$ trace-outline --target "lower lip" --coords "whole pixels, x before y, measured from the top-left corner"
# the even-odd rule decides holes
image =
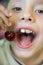
[[[29,43],[28,45],[24,46],[22,46],[20,42],[18,42],[16,43],[19,48],[27,49],[31,47],[32,45],[33,47],[33,43]]]

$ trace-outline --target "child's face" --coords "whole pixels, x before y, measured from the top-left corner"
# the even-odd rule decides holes
[[[9,18],[10,22],[12,22],[14,26],[13,25],[14,29],[15,33],[16,31],[15,35],[15,39],[12,44],[11,44],[15,55],[20,59],[23,58],[24,61],[26,57],[28,59],[35,56],[33,55],[36,54],[37,55],[40,49],[41,51],[43,47],[43,0],[12,0],[12,2],[10,2],[8,7],[11,12],[12,12],[12,16]]]

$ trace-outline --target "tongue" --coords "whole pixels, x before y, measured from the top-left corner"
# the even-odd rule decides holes
[[[20,42],[16,44],[21,48],[30,48],[28,47],[32,46],[32,38],[29,36],[25,37],[27,36],[22,36],[20,41],[18,41]]]
[[[22,37],[22,41],[21,39],[20,43],[22,46],[26,46],[30,44],[31,44],[31,37]]]

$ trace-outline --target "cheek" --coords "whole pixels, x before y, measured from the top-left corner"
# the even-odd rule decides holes
[[[43,16],[41,15],[37,15],[35,16],[36,20],[38,20],[39,22],[43,22]]]

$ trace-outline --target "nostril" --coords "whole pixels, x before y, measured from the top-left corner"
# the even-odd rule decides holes
[[[30,18],[27,20],[32,21],[32,19]]]
[[[32,18],[23,18],[25,17],[21,18],[21,20],[25,20],[32,21]]]
[[[25,18],[20,18],[23,20],[25,20]]]

